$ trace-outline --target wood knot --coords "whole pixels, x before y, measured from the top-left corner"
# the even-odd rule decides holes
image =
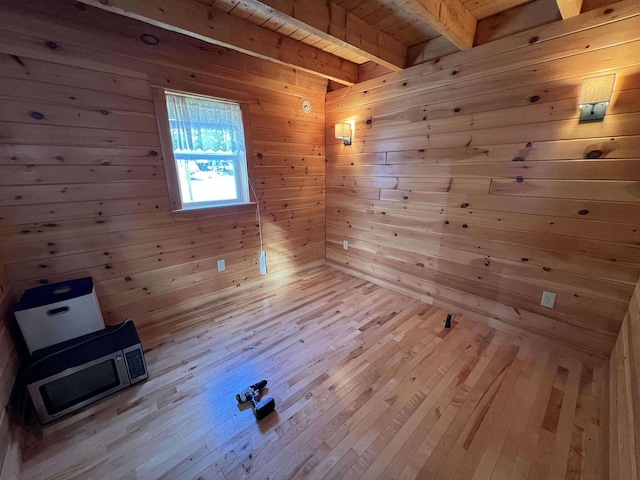
[[[586,158],[591,159],[593,159],[600,158],[603,154],[602,150],[597,149],[587,152],[586,157]]]
[[[142,42],[148,45],[154,46],[159,44],[160,43],[159,38],[153,35],[149,34],[141,34],[140,38]]]
[[[589,212],[589,210],[585,209],[578,211],[579,216],[580,215],[587,215]]]
[[[468,203],[464,203],[459,206],[462,208],[466,208],[470,205]]]
[[[31,111],[30,114],[30,115],[33,119],[40,120],[44,119],[44,115],[40,112],[35,111]]]
[[[516,177],[517,184],[518,183],[522,183],[524,180],[525,179],[521,176],[520,176]]]
[[[529,44],[533,44],[539,41],[539,37],[537,36],[532,37],[529,41]]]
[[[539,101],[540,99],[541,98],[537,95],[533,95],[535,96],[530,97],[529,101],[532,103],[535,103]]]

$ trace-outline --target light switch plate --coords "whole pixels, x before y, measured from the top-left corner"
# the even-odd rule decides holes
[[[223,259],[217,261],[217,266],[218,272],[221,272],[226,270],[225,260]]]
[[[343,249],[348,250],[349,246],[349,242],[347,240],[343,240]]]

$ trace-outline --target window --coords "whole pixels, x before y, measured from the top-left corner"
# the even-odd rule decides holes
[[[164,91],[171,144],[175,165],[175,173],[180,200],[179,209],[190,209],[245,204],[250,201],[248,183],[245,139],[242,110],[240,104],[207,97],[168,91]],[[172,199],[175,206],[177,199]]]

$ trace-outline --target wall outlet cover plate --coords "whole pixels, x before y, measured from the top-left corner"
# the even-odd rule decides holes
[[[542,297],[541,302],[541,306],[542,306],[549,308],[554,308],[555,303],[556,299],[556,294],[549,292],[544,291]]]

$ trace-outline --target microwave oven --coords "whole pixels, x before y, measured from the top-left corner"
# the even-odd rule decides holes
[[[91,333],[59,344],[35,351],[25,374],[25,383],[40,421],[44,424],[63,416],[147,378],[148,373],[139,337],[132,321],[126,320],[122,324]]]

